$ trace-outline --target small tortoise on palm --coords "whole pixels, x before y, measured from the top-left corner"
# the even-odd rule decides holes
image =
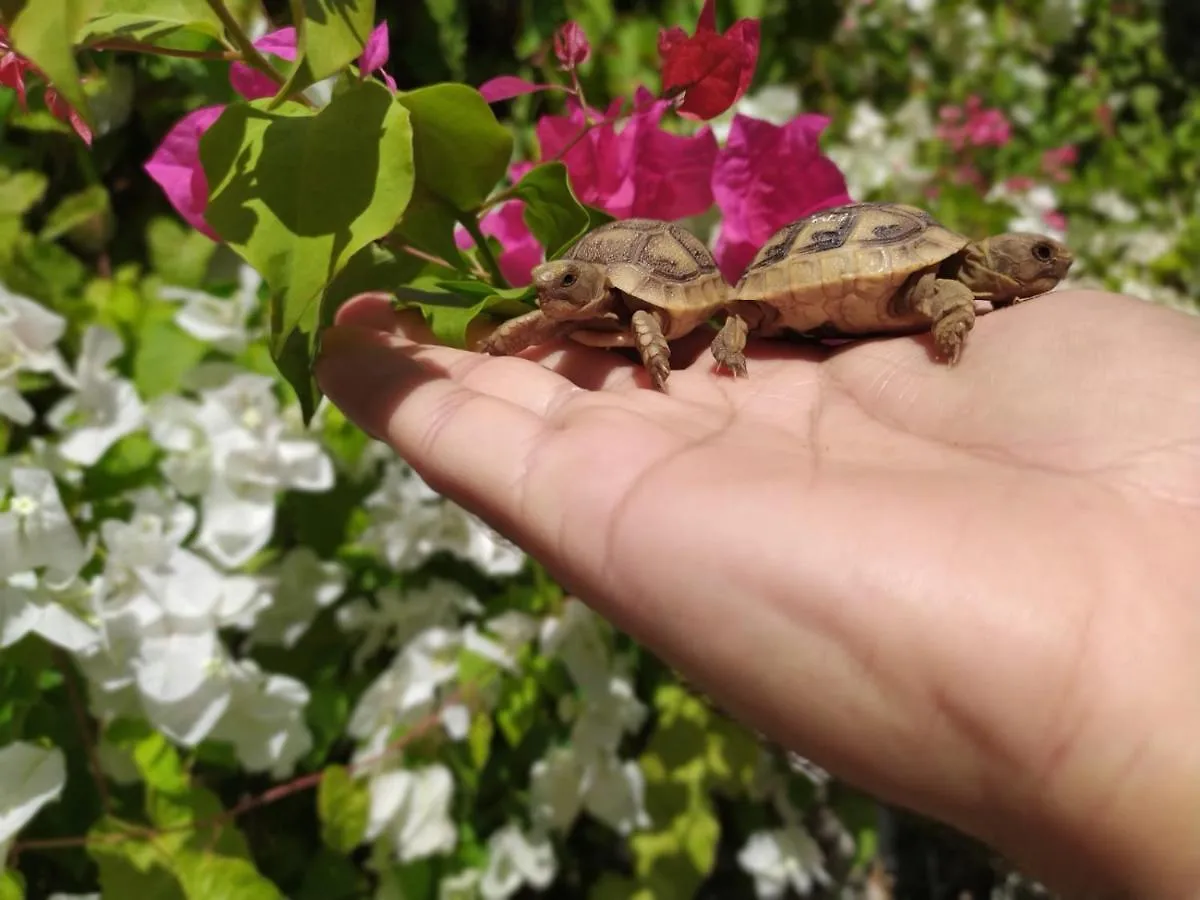
[[[925,210],[898,203],[854,203],[824,210],[782,227],[764,244],[732,291],[724,325],[710,346],[717,363],[738,375],[747,374],[743,351],[748,334],[767,337],[791,331],[820,338],[860,337],[931,330],[938,353],[952,365],[957,363],[976,316],[975,300],[985,300],[995,309],[1052,290],[1066,275],[1074,259],[1068,247],[1048,236],[1019,232],[1000,234],[975,242],[940,225]]]
[[[663,389],[670,372],[670,340],[683,336],[711,318],[728,301],[728,287],[706,245],[680,225],[652,219],[634,218],[607,223],[586,234],[562,258],[536,266],[532,273],[539,309],[502,323],[477,349],[492,355],[508,355],[565,335],[590,347],[635,347],[656,388]]]

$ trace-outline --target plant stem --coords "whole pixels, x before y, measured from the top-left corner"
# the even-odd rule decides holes
[[[266,59],[253,44],[237,20],[221,0],[206,0],[207,5],[219,19],[240,55],[243,62],[270,78],[278,85],[282,86],[285,82],[284,78]]]
[[[511,287],[502,273],[498,262],[480,229],[478,221],[473,212],[460,214],[458,219],[471,237],[479,251],[484,265],[491,277],[493,286],[500,289],[505,289]]]
[[[182,58],[227,61],[235,60],[240,58],[239,54],[233,51],[205,51],[167,48],[144,44],[134,41],[123,39],[109,39],[89,45],[89,49],[105,51],[131,52]]]

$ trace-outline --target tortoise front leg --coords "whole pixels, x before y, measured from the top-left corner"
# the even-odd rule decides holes
[[[938,278],[931,274],[922,278],[915,286],[911,300],[913,309],[928,317],[932,322],[932,333],[939,354],[946,358],[949,365],[957,364],[968,334],[975,324],[975,295],[967,286],[958,281]]]
[[[646,369],[656,388],[663,391],[670,372],[670,347],[663,333],[663,326],[660,317],[650,310],[637,310],[632,314],[631,324],[636,346]]]
[[[495,356],[503,356],[515,354],[529,347],[550,341],[568,332],[580,323],[576,321],[561,322],[549,319],[541,310],[535,310],[506,321],[487,337],[479,342],[476,349],[480,352]]]

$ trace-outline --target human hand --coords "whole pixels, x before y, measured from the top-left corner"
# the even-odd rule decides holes
[[[778,341],[750,343],[746,380],[715,374],[704,333],[676,344],[666,394],[650,389],[640,364],[614,352],[557,342],[519,360],[411,343],[429,338],[415,315],[394,315],[381,298],[365,296],[345,305],[325,338],[317,375],[328,396],[365,430],[390,444],[431,486],[482,517],[546,565],[562,584],[764,734],[882,798],[943,819],[985,840],[1058,890],[1177,898],[1200,891],[1200,566],[1200,319],[1118,295],[1063,291],[979,318],[957,367],[931,361],[928,335],[866,342],[831,353]]]

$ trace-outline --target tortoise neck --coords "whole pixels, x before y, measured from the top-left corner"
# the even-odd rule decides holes
[[[1008,278],[996,271],[989,257],[986,241],[980,242],[972,241],[958,254],[957,261],[953,274],[947,273],[948,277],[953,277],[969,288],[979,299],[996,303],[1008,302],[1014,296],[1016,285]]]

